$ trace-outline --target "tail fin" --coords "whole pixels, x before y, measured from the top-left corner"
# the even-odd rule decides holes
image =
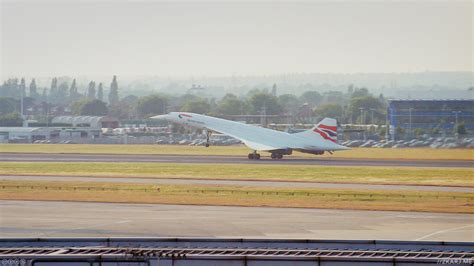
[[[296,133],[306,137],[314,136],[314,134],[318,134],[324,139],[332,142],[337,143],[337,122],[335,119],[329,118],[324,118],[324,119],[310,130],[304,131],[305,132]]]
[[[324,139],[331,141],[335,143],[337,142],[337,122],[335,119],[329,118],[324,118],[321,122],[316,125],[312,130],[314,132],[321,135]]]

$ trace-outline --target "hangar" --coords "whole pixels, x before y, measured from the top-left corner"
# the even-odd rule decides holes
[[[33,142],[37,140],[43,140],[47,139],[50,135],[50,130],[44,128],[36,127],[0,127],[0,142],[8,142],[25,143],[29,143]]]
[[[102,137],[102,131],[100,128],[78,127],[77,128],[73,127],[0,127],[0,143],[34,143],[37,141],[47,140],[54,143],[62,141],[68,141],[82,142],[79,140],[84,140],[89,138],[94,139]]]
[[[21,143],[32,143],[44,140],[50,141],[54,143],[64,141],[71,141],[77,143],[81,143],[89,141],[92,139],[95,140],[102,137],[102,128],[116,128],[120,125],[118,119],[106,116],[58,116],[53,118],[49,124],[37,123],[37,127],[0,127],[0,142]]]

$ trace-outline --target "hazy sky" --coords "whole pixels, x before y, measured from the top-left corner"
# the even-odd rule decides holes
[[[435,71],[472,71],[473,59],[473,1],[367,1],[265,2],[208,2],[194,1],[190,2],[138,1],[87,1],[0,0],[1,46],[1,79],[11,76],[47,76],[112,75],[133,76],[137,75],[182,76],[258,75],[297,72],[401,72],[430,70]]]

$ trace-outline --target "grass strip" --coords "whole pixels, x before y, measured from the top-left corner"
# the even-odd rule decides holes
[[[263,188],[232,186],[206,186],[172,185],[154,186],[138,184],[119,184],[86,182],[0,181],[0,199],[9,200],[41,200],[131,203],[182,204],[266,207],[287,207],[374,210],[409,211],[459,213],[474,213],[474,195],[469,193],[425,192],[390,191],[347,190],[325,189],[305,189]]]
[[[474,187],[474,169],[466,168],[426,168],[404,167],[322,166],[300,165],[267,165],[203,164],[157,163],[121,163],[59,162],[0,162],[0,175],[39,175],[111,177],[168,178],[185,178],[231,180],[261,180],[284,181],[303,181],[341,183],[382,184],[420,185],[458,186]]]

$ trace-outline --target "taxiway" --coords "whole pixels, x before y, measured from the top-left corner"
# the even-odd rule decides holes
[[[103,203],[40,201],[19,201],[1,200],[0,205],[0,237],[55,237],[118,236],[175,237],[183,236],[192,237],[227,237],[272,238],[357,239],[404,240],[470,241],[474,241],[474,214],[450,214],[380,211],[366,211],[284,208],[207,206]]]

